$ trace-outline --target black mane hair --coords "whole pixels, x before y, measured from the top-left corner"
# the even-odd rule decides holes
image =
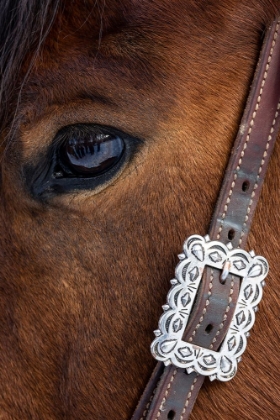
[[[20,87],[17,87],[17,81],[23,61],[28,51],[34,51],[34,58],[39,50],[51,27],[61,2],[61,0],[0,0],[0,100],[0,124],[1,130],[9,123],[13,120],[14,115],[9,115],[8,111],[11,101],[17,103],[17,99],[20,94]],[[27,77],[33,62],[31,58],[26,74]]]

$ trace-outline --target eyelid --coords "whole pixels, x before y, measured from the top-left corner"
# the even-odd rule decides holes
[[[144,143],[142,139],[137,138],[112,127],[93,124],[78,124],[75,126],[67,126],[58,131],[47,151],[45,152],[35,164],[31,161],[23,167],[27,186],[33,198],[33,199],[50,203],[53,197],[63,194],[77,193],[78,190],[82,191],[91,190],[94,194],[104,189],[110,183],[118,178],[129,164],[132,159],[137,155],[141,145]],[[73,130],[94,130],[105,133],[109,135],[118,135],[123,139],[125,146],[125,151],[116,165],[111,168],[106,172],[96,176],[87,178],[81,177],[77,178],[73,177],[65,178],[57,169],[57,150],[63,142],[63,136],[61,135]]]

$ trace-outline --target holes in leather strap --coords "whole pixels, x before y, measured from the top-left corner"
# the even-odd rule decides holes
[[[243,182],[242,187],[242,191],[244,192],[248,191],[248,190],[250,186],[250,182],[247,180]]]
[[[208,324],[206,328],[205,327],[205,332],[208,334],[210,334],[211,330],[212,332],[213,326],[212,324]]]
[[[228,239],[231,240],[235,237],[235,230],[234,229],[230,229],[228,233]]]
[[[176,413],[174,410],[170,410],[168,413],[167,418],[167,420],[174,420]]]

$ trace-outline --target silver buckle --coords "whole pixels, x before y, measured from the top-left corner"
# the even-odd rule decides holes
[[[166,366],[171,363],[177,367],[185,368],[189,374],[194,371],[202,375],[209,376],[211,380],[217,379],[221,381],[227,381],[234,377],[237,371],[237,365],[246,348],[249,332],[255,321],[255,313],[263,293],[264,279],[267,275],[269,269],[267,260],[260,256],[255,256],[253,251],[249,252],[239,249],[232,249],[231,243],[225,245],[218,241],[210,241],[209,236],[203,237],[194,234],[186,240],[183,247],[184,253],[179,255],[180,261],[176,268],[175,274],[176,278],[171,281],[172,286],[167,297],[167,304],[163,306],[164,311],[159,322],[159,329],[154,332],[156,337],[151,346],[151,351],[156,360],[164,362]],[[221,279],[225,280],[229,272],[242,278],[238,301],[235,310],[229,329],[219,351],[214,351],[183,341],[182,339],[202,276],[205,266],[211,267],[222,270]]]

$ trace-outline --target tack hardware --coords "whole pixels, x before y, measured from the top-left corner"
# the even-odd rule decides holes
[[[227,381],[234,377],[237,371],[237,365],[246,348],[249,332],[255,321],[255,313],[263,293],[264,280],[268,273],[269,268],[267,260],[263,257],[255,255],[253,251],[247,252],[241,249],[233,249],[231,243],[225,245],[219,241],[211,241],[208,236],[193,235],[186,240],[183,247],[184,253],[179,255],[180,261],[175,270],[175,278],[171,280],[172,287],[167,295],[167,304],[163,305],[164,312],[159,321],[159,329],[154,332],[156,337],[151,346],[151,351],[154,357],[166,365],[172,364],[181,368],[186,368],[188,373],[195,372],[205,376],[209,376],[211,380],[217,379],[221,381]],[[223,342],[218,352],[214,351],[183,341],[182,337],[188,322],[189,317],[201,280],[206,265],[221,270],[221,281],[223,282],[229,274],[237,275],[242,278],[238,300],[230,326]]]

